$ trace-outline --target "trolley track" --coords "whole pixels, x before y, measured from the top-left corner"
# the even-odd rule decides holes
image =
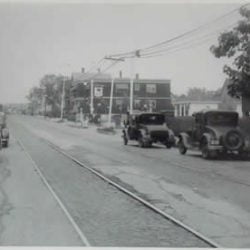
[[[162,211],[149,202],[144,199],[140,197],[136,194],[123,187],[119,184],[115,182],[108,177],[104,175],[75,158],[49,141],[43,138],[37,138],[41,141],[65,157],[79,166],[87,170],[92,174],[93,174],[105,182],[112,186],[121,191],[147,208],[159,215],[166,220],[170,221],[174,224],[188,232],[201,241],[204,242],[207,247],[220,247],[219,245],[211,240],[205,236],[194,230],[180,221],[176,219],[170,215]],[[94,245],[89,242],[89,240],[82,231],[82,230],[68,210],[64,204],[60,199],[47,179],[28,151],[22,140],[19,136],[16,136],[17,140],[22,148],[28,156],[33,163],[35,168],[42,180],[49,190],[67,217],[85,246],[89,246]]]
[[[44,175],[38,166],[32,158],[28,151],[24,145],[19,138],[15,137],[16,140],[28,158],[29,158],[33,165],[35,169],[42,181],[45,185],[53,197],[56,201],[59,206],[62,210],[65,215],[74,229],[77,235],[78,235],[84,246],[89,247],[91,246],[88,239],[87,238],[69,212],[65,206],[52,187],[49,183]]]
[[[85,168],[86,169],[106,182],[117,188],[119,190],[128,195],[153,211],[159,214],[166,219],[171,221],[177,225],[188,231],[209,245],[214,248],[221,248],[221,246],[212,240],[198,232],[182,222],[172,216],[161,210],[154,205],[144,199],[140,197],[136,194],[130,191],[126,188],[122,186],[96,170],[91,167],[87,166],[86,163],[84,163],[80,161],[63,150],[54,144],[49,141],[45,139],[41,138],[41,139],[51,147],[61,154],[70,159],[81,167]]]

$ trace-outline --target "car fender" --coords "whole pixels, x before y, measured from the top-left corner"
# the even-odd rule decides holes
[[[211,135],[208,133],[204,133],[201,138],[200,143],[201,145],[203,141],[207,141],[205,142],[209,143],[211,139]]]
[[[188,134],[184,132],[183,132],[181,133],[180,133],[178,137],[179,137],[179,141],[182,141],[185,147],[187,148],[191,148],[192,146],[190,142],[191,140],[190,136]]]
[[[176,141],[174,132],[170,129],[168,129],[168,141],[173,143],[174,144],[175,144],[175,140]]]

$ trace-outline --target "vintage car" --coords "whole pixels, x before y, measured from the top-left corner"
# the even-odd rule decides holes
[[[150,147],[154,143],[160,142],[160,143],[164,144],[167,148],[171,148],[175,143],[175,138],[173,132],[167,126],[165,122],[165,115],[158,113],[140,113],[138,114],[133,114],[127,115],[127,119],[124,123],[123,136],[124,145],[128,145],[127,144],[129,140],[133,140],[138,141],[140,147]]]
[[[9,131],[6,125],[6,114],[4,112],[0,112],[0,141],[1,147],[8,147],[9,141]]]
[[[207,110],[203,110],[205,111],[198,112],[194,114],[194,123],[191,129],[185,132],[181,132],[179,135],[178,147],[181,154],[185,154],[188,149],[196,149],[201,150],[203,158],[207,159],[211,158],[215,158],[220,153],[224,153],[235,152],[245,157],[248,157],[250,152],[250,137],[245,135],[244,131],[241,130],[238,126],[239,117],[237,112],[229,111]]]

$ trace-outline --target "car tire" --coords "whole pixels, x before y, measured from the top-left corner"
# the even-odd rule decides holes
[[[241,149],[244,143],[244,138],[243,136],[238,130],[234,129],[233,130],[229,130],[223,137],[223,143],[225,147],[229,150],[237,150]],[[229,139],[234,137],[236,141],[237,140],[236,142],[237,143],[232,145],[232,143]]]
[[[187,148],[184,144],[182,140],[180,140],[178,144],[178,147],[180,154],[184,155],[185,153],[186,155],[187,149]]]
[[[211,153],[209,149],[208,148],[207,143],[203,143],[202,148],[201,146],[202,158],[206,159],[210,159],[211,157]]]
[[[142,137],[139,137],[138,140],[139,147],[141,148],[145,147],[145,144]]]

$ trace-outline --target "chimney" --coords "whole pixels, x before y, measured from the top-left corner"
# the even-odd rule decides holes
[[[120,69],[119,73],[119,77],[122,78],[122,71]]]
[[[136,74],[136,80],[140,79],[139,78],[139,74],[137,72]]]
[[[85,68],[83,66],[81,69],[81,73],[85,73]]]

